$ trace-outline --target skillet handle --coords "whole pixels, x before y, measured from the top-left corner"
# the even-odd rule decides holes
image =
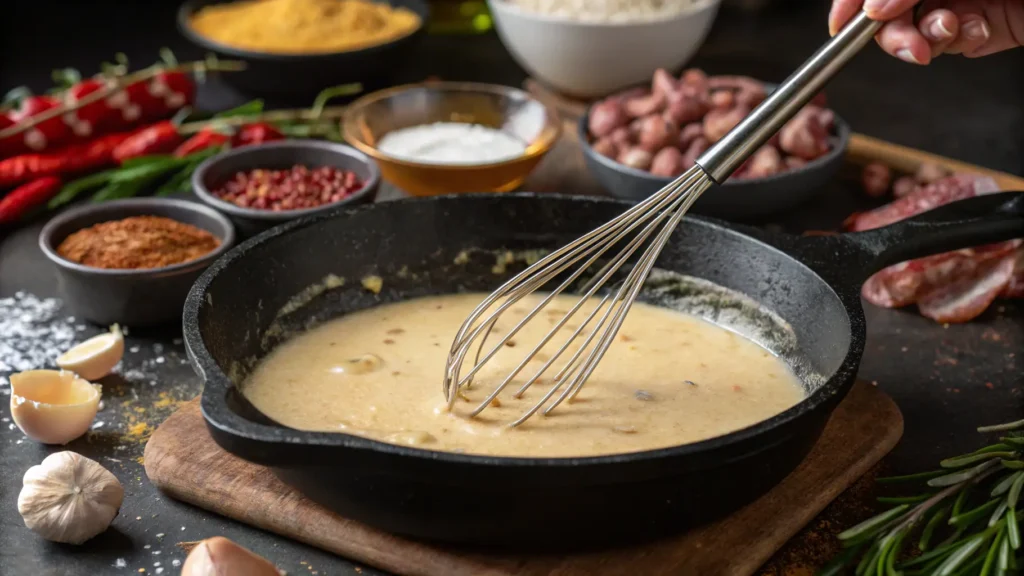
[[[1024,238],[1024,192],[1001,192],[970,198],[947,204],[916,216],[881,228],[842,235],[845,240],[854,244],[866,257],[857,272],[865,279],[874,273],[892,264],[954,250],[1020,238]]]

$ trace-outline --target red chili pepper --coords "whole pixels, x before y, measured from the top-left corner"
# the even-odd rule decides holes
[[[142,118],[143,106],[148,104],[150,97],[146,89],[146,84],[143,80],[129,85],[105,98],[106,105],[116,112],[111,116],[110,120],[115,129],[123,130],[134,126],[140,122]]]
[[[119,163],[132,158],[153,154],[168,153],[174,150],[181,141],[181,137],[178,132],[177,126],[169,121],[162,121],[154,124],[137,132],[117,146],[113,152],[113,158]]]
[[[55,154],[64,156],[65,163],[60,173],[64,174],[91,171],[111,166],[117,163],[114,154],[117,148],[123,143],[134,136],[135,132],[122,132],[102,136],[89,142],[73,146]]]
[[[178,71],[162,71],[153,76],[146,84],[147,93],[149,97],[143,107],[144,118],[151,119],[165,118],[183,107],[192,103],[195,95],[195,85],[187,75]]]
[[[114,164],[113,152],[117,146],[130,137],[132,133],[118,133],[101,137],[86,143],[70,146],[54,152],[39,154],[25,154],[0,160],[0,189],[16,185],[35,179],[51,175],[69,174],[100,169]]]
[[[29,150],[40,151],[49,148],[53,149],[69,141],[72,133],[59,116],[49,119],[15,136],[20,137]],[[23,99],[18,107],[8,113],[8,118],[17,124],[41,113],[61,105],[59,100],[50,96],[30,96]]]
[[[32,209],[43,204],[56,194],[61,189],[61,179],[55,176],[46,176],[23,185],[8,193],[0,202],[0,224],[10,223],[19,219]]]
[[[183,157],[193,153],[211,148],[218,147],[228,142],[231,139],[226,135],[207,127],[202,129],[175,149],[173,155],[177,157]]]
[[[51,154],[24,154],[0,161],[0,189],[14,186],[44,176],[59,173],[63,160]]]
[[[241,126],[232,140],[232,145],[236,147],[284,139],[287,137],[273,126],[267,123],[261,122],[255,122]]]
[[[84,138],[99,134],[109,128],[117,124],[112,120],[120,113],[109,104],[108,98],[93,102],[75,110],[71,110],[63,115],[64,122],[75,135]],[[75,106],[79,101],[96,92],[108,89],[113,81],[102,77],[98,77],[79,82],[66,91],[65,101],[68,106]]]
[[[0,158],[4,158],[29,152],[28,148],[25,146],[22,133],[17,135],[6,137],[0,140]],[[0,132],[14,126],[15,122],[9,118],[7,112],[0,112]]]

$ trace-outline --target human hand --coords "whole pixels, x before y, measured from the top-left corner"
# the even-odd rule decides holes
[[[829,21],[830,34],[834,34],[863,8],[872,19],[888,21],[875,37],[880,46],[888,53],[910,63],[924,65],[940,54],[961,54],[970,58],[988,55],[1024,45],[1024,0],[924,0],[916,23],[914,8],[921,0],[833,0]]]

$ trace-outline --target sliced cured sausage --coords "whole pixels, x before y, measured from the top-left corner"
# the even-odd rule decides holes
[[[847,219],[846,226],[850,231],[862,231],[882,227],[927,211],[950,202],[975,196],[999,192],[999,186],[992,178],[973,175],[955,175],[921,187],[912,193],[874,210],[854,215]]]
[[[862,287],[862,296],[873,304],[884,307],[901,307],[915,303],[923,294],[937,287],[974,274],[978,267],[986,262],[1011,254],[1021,246],[1021,239],[950,252],[905,262],[889,267],[872,276]]]
[[[946,323],[958,323],[970,321],[984,312],[987,308],[1008,286],[1014,274],[1016,255],[1010,255],[997,260],[985,262],[974,274],[961,278],[951,283],[940,286],[923,295],[918,302],[918,307],[921,314],[936,321]]]

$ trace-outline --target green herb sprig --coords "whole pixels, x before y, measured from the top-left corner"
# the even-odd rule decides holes
[[[56,209],[75,200],[84,193],[92,191],[91,201],[96,202],[133,197],[152,190],[155,196],[164,196],[186,192],[191,189],[191,175],[203,161],[228,148],[229,143],[195,152],[183,157],[164,154],[147,155],[125,161],[121,166],[85,176],[67,183],[47,204],[48,209]],[[326,107],[330,100],[359,93],[362,89],[361,84],[355,83],[328,88],[322,91],[310,109],[264,111],[263,100],[254,100],[203,119],[179,125],[179,134],[193,134],[206,128],[229,134],[239,126],[258,121],[274,124],[282,133],[291,138],[316,138],[343,141],[338,120],[344,113],[346,107]]]
[[[981,433],[1005,432],[998,442],[973,452],[941,461],[939,470],[905,476],[881,478],[878,483],[920,486],[922,492],[907,496],[878,498],[882,502],[895,506],[839,534],[844,550],[819,572],[819,576],[850,574],[857,576],[1000,576],[1022,573],[1024,559],[1021,555],[1020,512],[1018,508],[1024,488],[1024,420],[1007,424],[978,428]]]

